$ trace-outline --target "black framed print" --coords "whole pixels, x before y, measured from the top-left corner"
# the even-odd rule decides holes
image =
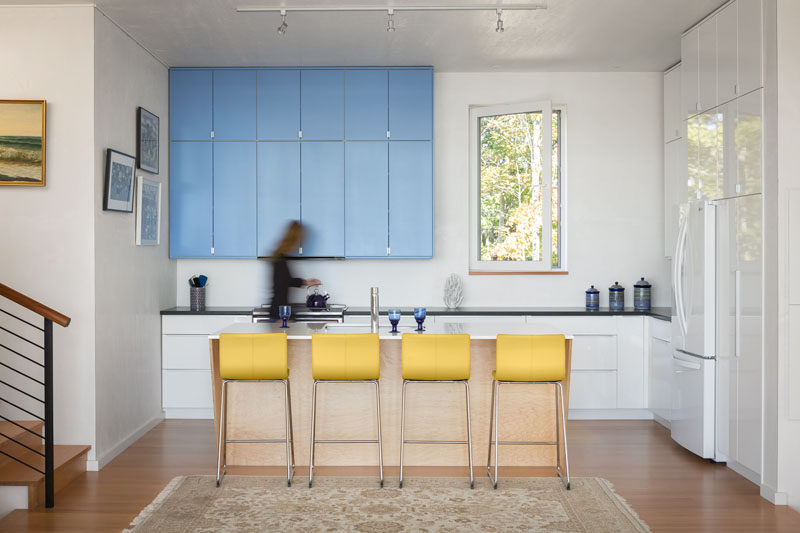
[[[105,177],[104,200],[103,209],[110,211],[133,212],[134,182],[134,174],[137,160],[132,156],[107,148]]]
[[[137,156],[138,168],[155,174],[159,173],[159,117],[139,106],[137,113]]]

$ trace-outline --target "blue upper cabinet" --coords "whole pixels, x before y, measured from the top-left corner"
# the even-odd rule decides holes
[[[211,140],[212,122],[212,72],[208,70],[170,70],[170,100],[169,123],[171,140]]]
[[[389,128],[392,140],[432,140],[433,112],[433,74],[431,69],[415,69],[411,70],[389,70]]]
[[[388,72],[384,70],[347,70],[345,74],[345,138],[349,140],[383,140],[387,139],[388,123]]]
[[[212,257],[213,238],[212,215],[213,207],[212,168],[212,142],[170,142],[170,177],[169,181],[170,221],[170,258],[199,258]]]
[[[300,70],[260,70],[257,77],[258,91],[258,108],[257,115],[259,140],[295,140],[299,139],[300,123]]]
[[[302,70],[301,75],[301,127],[303,140],[344,140],[344,70]]]
[[[388,253],[388,142],[384,141],[346,143],[345,162],[345,256],[350,257],[386,257]]]
[[[256,72],[252,70],[233,70],[215,70],[213,76],[213,126],[215,140],[256,140]]]
[[[214,190],[213,199],[214,257],[252,258],[256,257],[256,142],[251,142],[214,142],[213,178]]]
[[[433,256],[433,195],[432,152],[431,141],[402,141],[389,143],[389,245],[391,249],[391,257],[429,258]]]
[[[300,255],[304,257],[344,257],[344,142],[306,142],[301,144],[301,219],[307,231]]]
[[[278,244],[289,221],[300,220],[300,142],[258,142],[258,215],[258,257],[270,256]]]

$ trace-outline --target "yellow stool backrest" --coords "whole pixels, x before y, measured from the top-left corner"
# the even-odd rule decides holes
[[[220,375],[221,379],[242,380],[279,380],[286,379],[289,374],[287,362],[287,338],[285,333],[243,334],[224,334],[219,335],[219,351]]]
[[[565,335],[518,335],[498,334],[496,341],[496,365],[495,378],[499,381],[560,381],[564,379],[566,374]]]
[[[377,333],[365,334],[312,334],[312,373],[313,379],[329,380],[378,380],[380,375],[379,337]]]
[[[425,334],[410,333],[402,335],[402,379],[431,381],[440,380],[465,380],[470,378],[470,336],[466,334]]]

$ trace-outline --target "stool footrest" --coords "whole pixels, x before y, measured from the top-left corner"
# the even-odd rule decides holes
[[[227,444],[228,443],[278,443],[285,444],[287,439],[235,439],[233,440],[227,440],[223,441]],[[289,443],[293,442],[290,438]]]
[[[371,444],[379,443],[378,440],[314,440],[313,443],[318,444],[322,443],[329,444],[354,443]]]
[[[499,445],[557,445],[560,443],[553,441],[500,441]],[[490,441],[490,445],[497,445],[498,443],[495,441]]]
[[[457,441],[435,440],[437,441],[431,440],[404,440],[403,443],[406,444],[451,444],[451,445],[455,444],[466,445],[470,443],[467,441]]]

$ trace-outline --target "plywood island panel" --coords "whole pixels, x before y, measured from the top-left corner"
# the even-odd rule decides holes
[[[466,440],[467,430],[464,386],[460,384],[412,384],[407,385],[405,439],[410,440]],[[317,394],[317,439],[376,439],[377,435],[374,385],[366,383],[320,383]],[[282,439],[286,431],[284,424],[284,389],[281,383],[234,383],[228,385],[227,439]],[[555,441],[556,392],[553,385],[514,385],[500,386],[500,441]],[[470,400],[474,463],[476,468],[487,465],[491,400],[493,380],[491,374],[495,367],[495,339],[473,338],[471,344]],[[380,344],[380,380],[381,420],[384,466],[399,466],[402,377],[401,373],[401,344],[398,338],[385,339],[382,334]],[[288,351],[296,465],[308,466],[312,391],[310,338],[295,338],[289,334]],[[378,453],[376,444],[317,444],[315,465],[353,466],[378,465]],[[465,445],[406,444],[404,463],[408,466],[467,466],[467,450]],[[228,443],[226,453],[227,464],[241,466],[285,466],[285,445],[280,444]],[[529,466],[554,467],[556,462],[556,446],[500,446],[499,457],[500,466]],[[211,337],[210,349],[215,420],[215,435],[219,435],[219,404],[222,383],[219,374],[219,340]],[[565,406],[568,410],[572,339],[567,338],[565,351],[567,374],[563,383]]]

